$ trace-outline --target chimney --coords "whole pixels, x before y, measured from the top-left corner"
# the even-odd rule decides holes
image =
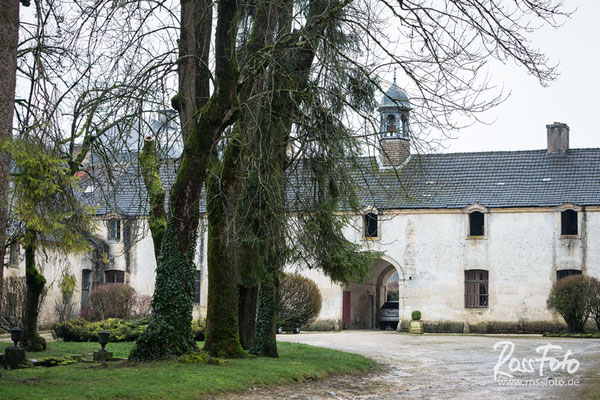
[[[410,155],[410,142],[406,139],[394,137],[395,138],[385,138],[380,140],[380,163],[385,167],[399,167]]]
[[[569,126],[564,123],[556,122],[546,126],[547,130],[547,154],[565,154],[569,148]]]

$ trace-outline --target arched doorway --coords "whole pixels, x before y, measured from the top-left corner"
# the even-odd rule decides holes
[[[402,318],[404,303],[404,275],[401,267],[394,260],[384,256],[380,258],[374,259],[370,274],[363,282],[352,282],[345,288],[343,299],[343,320],[345,329],[375,329],[379,327],[378,320],[378,313],[381,307],[388,298],[388,293],[397,287],[397,293],[399,304],[399,313]],[[394,277],[397,277],[397,285],[393,284]]]

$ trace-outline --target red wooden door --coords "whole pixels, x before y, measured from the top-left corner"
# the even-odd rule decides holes
[[[351,297],[350,296],[351,292],[349,291],[343,291],[343,328],[345,329],[349,329],[350,321],[350,301]]]

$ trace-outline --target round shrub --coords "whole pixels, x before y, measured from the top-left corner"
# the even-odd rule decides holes
[[[568,325],[569,332],[574,333],[580,333],[584,332],[584,327],[589,317],[592,293],[592,280],[586,276],[580,275],[576,275],[561,279],[554,283],[547,301],[547,308],[560,314]]]
[[[417,310],[413,311],[412,310],[411,316],[412,320],[417,321],[419,321],[421,318],[421,312]]]
[[[117,283],[111,283],[98,286],[92,290],[89,296],[88,303],[89,310],[86,315],[89,320],[102,320],[110,318],[115,318],[126,319],[131,317],[136,303],[136,293],[134,289],[127,284]]]
[[[282,325],[289,324],[296,324],[300,326],[306,325],[318,316],[321,310],[322,298],[320,291],[315,282],[310,279],[297,274],[285,274],[280,283],[278,310],[278,324]]]

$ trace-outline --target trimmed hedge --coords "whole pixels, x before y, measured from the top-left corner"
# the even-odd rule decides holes
[[[77,318],[60,323],[55,324],[52,330],[54,337],[62,339],[66,342],[79,342],[98,341],[98,332],[104,329],[110,331],[109,342],[135,341],[144,331],[149,323],[149,317],[127,320],[112,318],[95,322],[89,322],[82,318]]]
[[[55,324],[52,329],[54,337],[62,339],[66,342],[93,342],[98,341],[98,332],[104,329],[108,330],[110,333],[109,341],[114,342],[135,341],[146,329],[151,318],[147,316],[139,318],[127,320],[112,318],[101,321],[93,322],[89,322],[82,318],[77,318],[60,323]],[[192,328],[196,341],[203,341],[204,337],[205,325],[204,320],[197,320],[192,322]]]

